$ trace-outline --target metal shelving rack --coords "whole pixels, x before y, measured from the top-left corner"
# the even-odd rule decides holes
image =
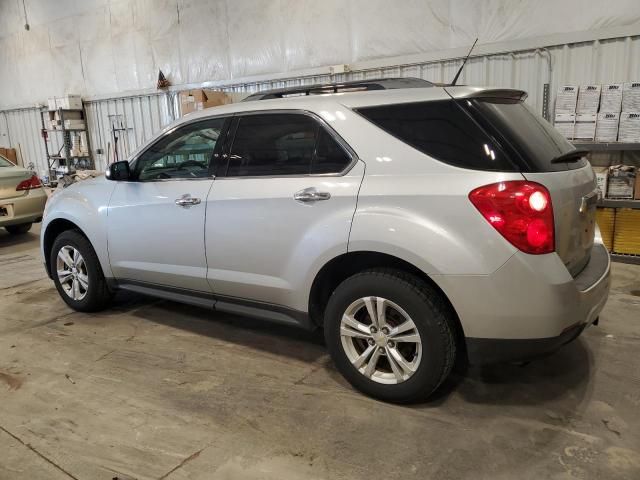
[[[86,120],[86,115],[84,109],[69,109],[59,108],[55,110],[41,110],[41,132],[44,143],[50,179],[56,178],[56,171],[53,167],[60,167],[67,166],[69,173],[75,171],[76,167],[81,160],[86,159],[84,167],[87,169],[94,169],[94,163],[92,159]],[[87,155],[71,155],[71,132],[86,132]],[[85,128],[79,129],[65,127],[65,114],[70,112],[80,112],[81,118],[85,124]],[[57,154],[53,154],[49,151],[48,136],[50,132],[62,133],[63,146]],[[57,112],[60,122],[60,128],[50,128],[49,119],[45,120],[45,115],[49,117],[50,112]],[[64,155],[60,154],[64,151]]]
[[[640,142],[626,143],[628,142],[604,142],[582,141],[573,141],[573,145],[578,149],[583,149],[593,153],[610,152],[613,154],[622,154],[622,152],[635,152],[640,151]],[[640,209],[640,200],[630,199],[611,199],[605,198],[598,201],[597,206],[607,208],[621,208]],[[617,262],[635,264],[640,264],[640,255],[615,253],[611,252],[611,259]],[[606,163],[601,166],[607,166]]]
[[[596,205],[600,207],[613,208],[625,208],[640,209],[640,200],[628,199],[600,199]]]
[[[627,151],[640,151],[640,142],[633,143],[617,142],[590,142],[574,141],[573,144],[578,149],[583,149],[592,152],[599,152],[608,151],[612,152]]]

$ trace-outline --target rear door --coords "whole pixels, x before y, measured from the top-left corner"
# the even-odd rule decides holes
[[[351,221],[356,207],[357,194],[364,171],[363,165],[329,127],[316,117],[305,113],[265,113],[238,114],[231,129],[227,155],[228,160],[217,173],[215,183],[207,200],[206,246],[208,269],[207,276],[216,296],[238,298],[282,305],[306,311],[306,297],[297,295],[310,273],[334,256],[346,252]]]

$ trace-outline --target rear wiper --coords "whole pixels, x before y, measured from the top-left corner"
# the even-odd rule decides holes
[[[590,152],[586,150],[573,150],[553,158],[550,162],[551,164],[562,163],[570,163],[579,161],[579,160]]]

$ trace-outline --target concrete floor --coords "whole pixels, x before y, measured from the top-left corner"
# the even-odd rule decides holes
[[[613,292],[598,327],[589,328],[581,338],[554,355],[524,367],[510,365],[470,370],[455,375],[431,402],[407,408],[373,401],[352,390],[333,368],[319,336],[172,303],[120,293],[112,309],[93,316],[69,311],[44,273],[37,250],[38,228],[18,240],[0,230],[0,479],[247,479],[375,479],[379,478],[454,479],[640,479],[640,266],[614,264]]]

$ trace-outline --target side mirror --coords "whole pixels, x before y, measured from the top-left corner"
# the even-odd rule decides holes
[[[105,173],[106,178],[110,180],[117,181],[125,181],[130,179],[131,175],[130,167],[128,161],[118,161],[110,164],[108,169]]]

